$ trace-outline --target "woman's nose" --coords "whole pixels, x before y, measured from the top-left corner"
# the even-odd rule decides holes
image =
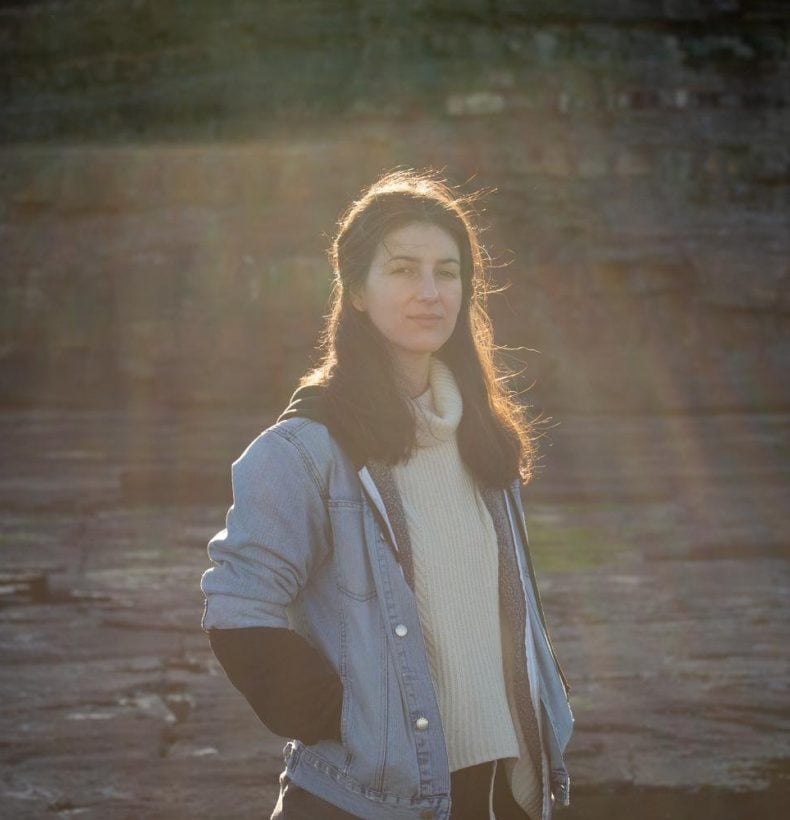
[[[432,271],[423,274],[420,280],[419,297],[424,300],[432,300],[438,298],[438,291],[435,279]]]

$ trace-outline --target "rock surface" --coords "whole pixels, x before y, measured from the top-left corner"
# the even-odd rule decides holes
[[[555,643],[572,685],[576,727],[568,755],[574,792],[568,820],[638,817],[731,820],[748,816],[783,818],[790,800],[787,776],[790,744],[788,621],[790,586],[787,540],[788,416],[767,414],[702,417],[565,417],[544,438],[544,466],[526,494],[531,540]],[[5,454],[0,493],[5,580],[47,575],[46,592],[0,598],[0,694],[0,815],[18,818],[80,815],[92,818],[265,817],[275,798],[282,743],[263,728],[220,670],[198,625],[203,603],[197,580],[207,565],[205,541],[222,526],[229,497],[228,465],[260,427],[253,417],[143,420],[106,413],[3,413],[0,417],[0,446]],[[124,493],[123,471],[144,469],[180,477],[185,488],[163,501],[158,483]],[[204,475],[226,487],[207,505],[201,483]]]

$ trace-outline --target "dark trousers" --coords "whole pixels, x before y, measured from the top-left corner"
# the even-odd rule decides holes
[[[452,809],[450,820],[489,820],[489,798],[494,761],[458,770],[451,775],[451,787]],[[354,820],[354,816],[332,805],[295,785],[285,776],[279,799],[270,820]],[[503,765],[498,765],[494,785],[494,813],[497,820],[528,820],[527,814],[515,803],[508,785]]]

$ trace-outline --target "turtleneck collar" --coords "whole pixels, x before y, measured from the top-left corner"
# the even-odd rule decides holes
[[[436,357],[431,357],[429,371],[429,386],[427,390],[412,400],[414,406],[417,425],[416,434],[418,447],[427,447],[436,445],[448,440],[454,435],[460,421],[463,410],[462,398],[451,370]]]

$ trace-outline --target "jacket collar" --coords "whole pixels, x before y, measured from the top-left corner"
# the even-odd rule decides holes
[[[277,419],[278,423],[288,419],[298,417],[307,418],[324,425],[336,441],[340,442],[341,438],[337,430],[333,428],[325,408],[325,387],[321,384],[300,386],[293,394],[286,408]],[[345,441],[342,446],[344,451],[352,461],[358,471],[365,466],[365,459],[354,447],[353,442]]]

